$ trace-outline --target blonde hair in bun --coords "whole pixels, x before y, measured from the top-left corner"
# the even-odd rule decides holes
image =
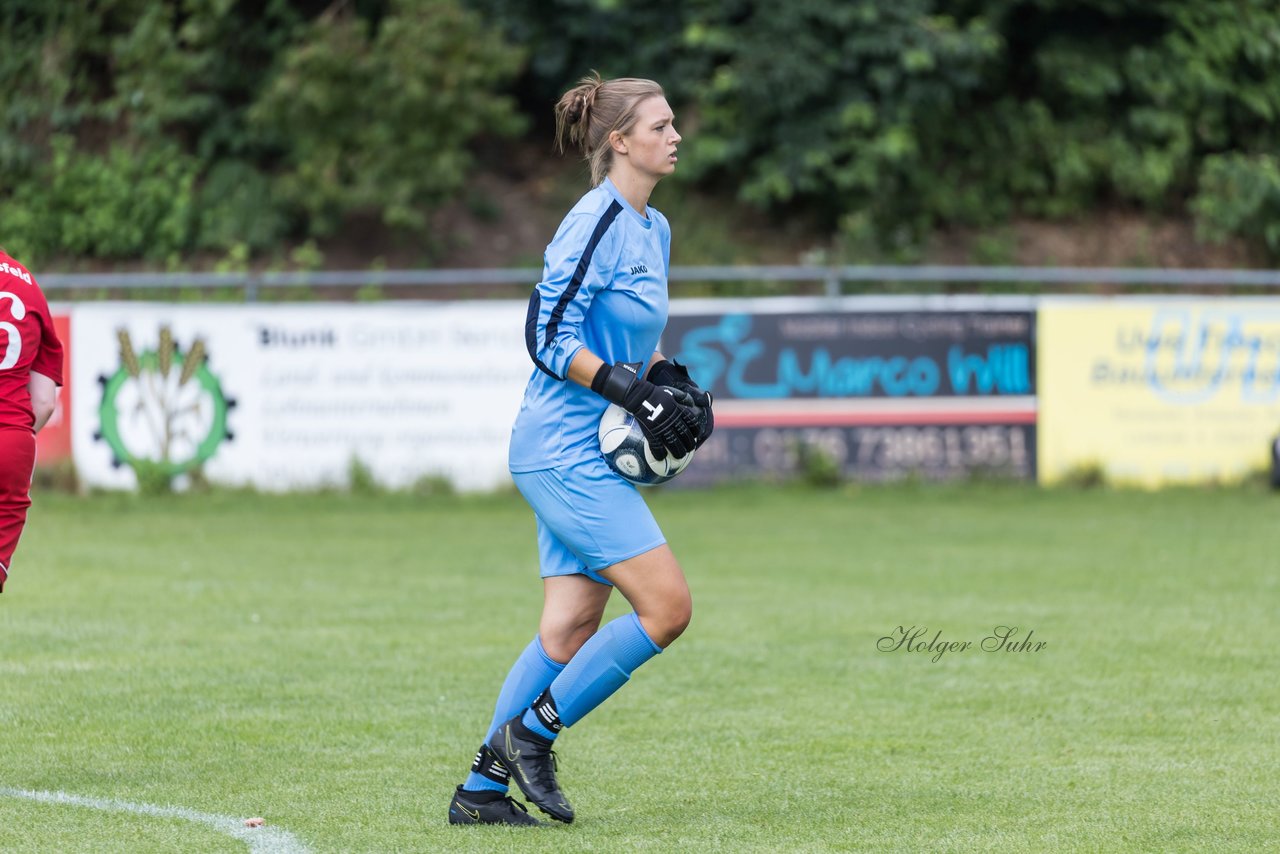
[[[578,148],[590,164],[592,186],[597,186],[604,180],[612,163],[612,148],[607,142],[613,130],[626,135],[637,121],[637,106],[649,97],[665,96],[661,86],[652,80],[633,78],[602,79],[597,71],[593,71],[562,95],[555,107],[557,149],[563,153],[567,143]]]

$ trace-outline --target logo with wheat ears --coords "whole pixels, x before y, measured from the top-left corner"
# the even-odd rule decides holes
[[[101,428],[97,436],[110,446],[115,466],[128,465],[136,471],[146,469],[170,476],[191,472],[213,456],[223,442],[233,437],[228,427],[228,412],[235,403],[224,394],[219,379],[208,369],[205,342],[197,337],[185,353],[180,349],[169,326],[161,326],[157,348],[137,353],[127,329],[118,330],[120,365],[114,374],[98,378],[103,388],[99,412]]]

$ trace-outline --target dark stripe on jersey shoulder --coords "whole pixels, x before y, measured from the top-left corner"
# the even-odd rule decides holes
[[[615,198],[601,217],[591,235],[569,284],[557,302],[548,322],[544,346],[549,346],[556,336],[559,324],[569,303],[575,298],[589,269],[592,257],[599,242],[622,209],[621,205]]]

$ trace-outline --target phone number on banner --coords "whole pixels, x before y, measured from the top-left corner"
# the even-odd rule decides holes
[[[708,445],[698,451],[698,458],[681,479],[685,481],[713,482],[738,477],[789,475],[798,472],[815,459],[836,466],[843,475],[859,479],[882,480],[914,474],[932,478],[953,478],[979,473],[993,473],[1020,479],[1035,479],[1035,426],[1030,424],[980,424],[976,425],[920,425],[729,428],[716,431]]]

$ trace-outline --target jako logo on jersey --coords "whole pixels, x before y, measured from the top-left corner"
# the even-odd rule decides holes
[[[32,278],[29,274],[18,268],[10,266],[7,262],[0,262],[0,270],[10,274],[21,279],[28,284],[32,284]],[[635,272],[633,268],[633,273]]]
[[[630,275],[636,275],[648,273],[648,269],[647,266],[640,264],[642,265],[633,265],[630,270]]]

